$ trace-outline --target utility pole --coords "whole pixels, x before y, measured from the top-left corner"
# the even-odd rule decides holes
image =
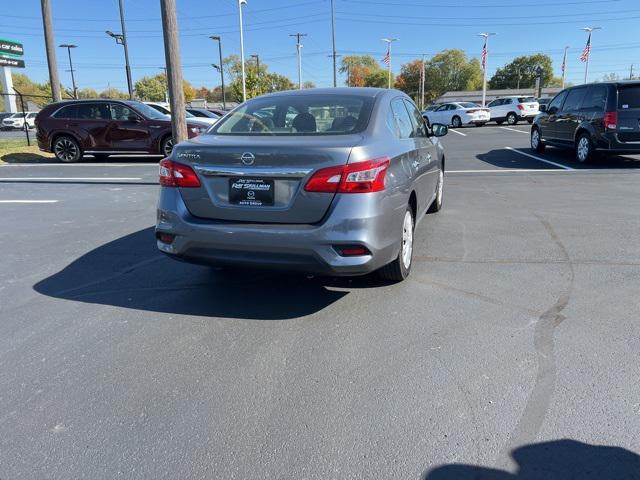
[[[56,58],[54,37],[51,11],[50,0],[41,0],[41,5],[44,33],[46,50],[52,96],[54,102],[58,102],[61,101],[61,91]]]
[[[333,68],[333,88],[337,87],[337,70],[336,61],[337,57],[336,52],[335,26],[335,7],[334,0],[331,0],[331,18],[332,40],[332,46]]]
[[[122,34],[122,38],[125,56],[125,65],[127,80],[129,96],[130,99],[133,99],[133,88],[132,81],[130,64],[129,62],[128,45],[125,26],[124,13],[123,0],[119,0],[119,8]]]
[[[75,81],[74,72],[71,55],[71,52],[70,54],[72,48],[77,48],[77,45],[71,44],[62,44],[58,46],[61,48],[67,48],[71,75],[73,92],[73,96],[76,100],[78,98],[77,93],[77,89]]]
[[[569,48],[569,46],[565,46],[563,60],[561,68],[562,74],[562,80],[561,87],[563,90],[565,85],[566,71],[566,67],[567,51]]]
[[[485,107],[486,105],[487,73],[488,55],[488,41],[490,36],[496,35],[496,33],[490,32],[484,32],[477,35],[484,38],[484,44],[482,52],[482,61],[481,61],[483,69],[483,83],[482,102],[482,106]]]
[[[300,42],[300,37],[305,37],[308,35],[304,33],[298,33],[294,34],[290,34],[289,36],[296,37],[297,41],[296,45],[297,51],[298,73],[298,88],[302,90],[302,59],[301,48],[304,46]]]
[[[601,29],[601,27],[585,27],[581,29],[588,32],[588,40],[582,55],[581,58],[585,63],[585,68],[584,83],[587,84],[589,65],[590,56],[592,45],[591,40],[593,31]]]
[[[256,78],[258,78],[260,73],[260,64],[259,55],[257,54],[253,54],[249,56],[257,61],[256,62]]]
[[[212,65],[219,70],[221,78],[221,86],[222,94],[223,110],[226,110],[226,103],[225,86],[224,81],[223,60],[221,38],[220,36],[210,36],[211,39],[218,42],[219,50],[219,67],[214,64]]]
[[[246,101],[246,78],[245,65],[244,48],[243,27],[243,23],[242,6],[247,4],[247,0],[238,0],[239,17],[240,35],[241,61],[241,70],[242,86],[243,102]],[[220,67],[222,68],[222,64]]]
[[[177,23],[176,6],[176,0],[160,0],[165,52],[165,59],[167,71],[167,77],[169,88],[169,99],[172,113],[171,117],[172,127],[172,132],[174,145],[187,139],[187,131],[183,85],[183,81],[179,49],[178,27]]]
[[[630,73],[629,80],[633,80],[633,66],[635,65],[631,64],[630,69]]]
[[[398,40],[395,38],[383,38],[382,41],[386,42],[388,45],[388,50],[384,60],[388,67],[388,88],[391,89],[392,87],[392,83],[391,60],[391,44]]]

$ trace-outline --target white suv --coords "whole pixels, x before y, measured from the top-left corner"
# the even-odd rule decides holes
[[[3,119],[1,125],[3,129],[24,129],[26,124],[30,129],[35,127],[35,118],[38,112],[25,112],[24,115],[21,111]]]
[[[506,121],[510,125],[516,125],[519,120],[527,120],[530,124],[539,113],[539,104],[533,96],[528,97],[520,96],[513,97],[505,97],[494,100],[487,105],[490,111],[490,120],[495,122],[499,125]]]

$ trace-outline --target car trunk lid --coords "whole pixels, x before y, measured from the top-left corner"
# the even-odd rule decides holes
[[[203,135],[191,141],[178,145],[172,157],[175,161],[188,164],[193,167],[201,181],[201,187],[181,189],[181,194],[188,209],[194,216],[207,219],[238,222],[307,224],[321,221],[331,204],[335,194],[306,192],[304,186],[309,177],[318,169],[347,164],[352,147],[362,141],[361,135],[335,135],[320,137],[305,137],[303,143],[300,136],[226,136]]]

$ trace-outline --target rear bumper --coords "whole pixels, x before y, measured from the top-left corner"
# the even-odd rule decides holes
[[[610,152],[616,154],[640,154],[640,142],[623,142],[619,141],[617,133],[609,132],[601,135],[600,139],[596,141],[596,150],[603,152]]]
[[[245,267],[259,267],[331,275],[359,275],[369,273],[387,264],[397,257],[400,247],[400,236],[403,214],[395,214],[399,209],[391,206],[391,200],[378,194],[338,195],[324,221],[317,225],[295,224],[256,224],[224,222],[203,219],[192,216],[187,209],[177,188],[162,188],[158,207],[156,232],[175,235],[173,242],[169,244],[157,241],[157,247],[164,253],[179,260],[200,264]],[[341,257],[333,246],[354,244],[366,246],[372,255],[353,257]],[[402,199],[402,209],[406,208],[406,199]]]

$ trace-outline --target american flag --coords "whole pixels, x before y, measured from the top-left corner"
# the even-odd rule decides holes
[[[388,66],[390,65],[391,60],[390,45],[385,56],[382,60],[382,64],[383,63]]]
[[[591,48],[591,33],[590,31],[586,45],[579,59],[583,62],[587,62],[589,59],[590,52]]]
[[[482,51],[481,56],[481,61],[482,67],[484,70],[486,66],[487,54],[487,40],[485,37],[485,40]]]

